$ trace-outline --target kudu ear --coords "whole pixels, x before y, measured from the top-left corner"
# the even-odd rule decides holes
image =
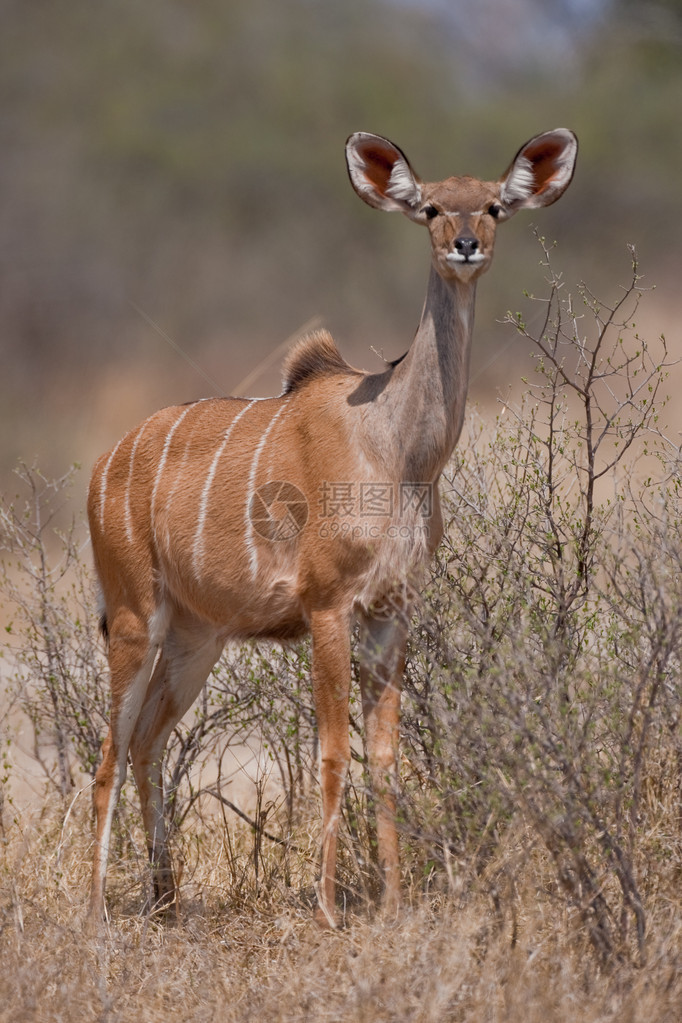
[[[563,193],[568,186],[574,173],[578,144],[576,136],[568,129],[556,129],[533,137],[518,152],[504,176],[500,180],[500,199],[510,212],[547,206],[555,202]]]
[[[386,211],[399,211],[410,215],[417,212],[421,201],[421,183],[401,150],[385,138],[365,132],[356,132],[349,137],[346,144],[346,161],[351,182],[358,196],[371,206]]]

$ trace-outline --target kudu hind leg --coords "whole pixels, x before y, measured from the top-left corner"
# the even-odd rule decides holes
[[[398,750],[401,692],[409,618],[403,601],[385,603],[379,611],[363,615],[360,624],[359,646],[360,678],[366,744],[371,785],[376,802],[377,852],[383,879],[382,911],[387,915],[396,915],[400,902],[400,875],[398,841],[396,825],[396,795],[398,784]]]
[[[128,752],[131,738],[144,701],[156,654],[156,647],[150,643],[147,624],[131,614],[118,617],[110,631],[108,657],[110,666],[112,699],[109,731],[102,748],[102,762],[95,776],[93,802],[96,818],[96,831],[89,913],[88,917],[90,929],[96,930],[104,916],[104,891],[113,816],[126,774]]]
[[[147,839],[149,859],[152,865],[154,890],[150,908],[153,910],[175,904],[175,881],[168,848],[164,812],[164,799],[162,777],[162,765],[167,733],[159,735],[158,721],[160,709],[163,703],[167,668],[167,660],[163,652],[157,662],[148,688],[147,699],[131,739],[130,753]],[[176,723],[174,719],[170,728]]]
[[[162,771],[165,748],[172,730],[194,702],[221,653],[222,645],[213,634],[192,635],[171,627],[150,683],[146,699],[131,740],[130,751],[147,838],[149,855],[152,866],[154,893],[153,911],[177,905],[176,886],[168,842]]]

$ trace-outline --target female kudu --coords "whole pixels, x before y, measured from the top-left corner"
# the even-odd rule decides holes
[[[156,897],[161,906],[175,901],[175,887],[164,822],[161,764],[168,735],[197,696],[227,640],[255,637],[284,641],[312,634],[312,683],[320,740],[323,831],[317,920],[335,926],[335,865],[340,807],[349,761],[350,629],[355,615],[360,619],[360,679],[370,774],[377,796],[377,842],[384,882],[383,909],[395,914],[399,901],[399,865],[395,810],[400,693],[409,613],[409,587],[438,544],[442,527],[436,483],[459,437],[464,414],[477,278],[491,265],[496,226],[519,210],[549,205],[560,197],[572,179],[578,142],[570,131],[559,129],[536,136],[523,146],[498,182],[456,176],[437,183],[422,183],[399,148],[380,136],[356,132],[346,144],[350,180],[361,199],[380,210],[398,211],[430,231],[431,269],[421,322],[407,355],[377,374],[362,373],[346,364],[326,331],[300,340],[285,361],[283,394],[269,399],[209,399],[159,411],[125,436],[93,469],[88,505],[95,564],[102,591],[112,690],[111,722],[95,784],[96,838],[90,908],[91,923],[101,920],[111,824],[130,752],[153,864]]]

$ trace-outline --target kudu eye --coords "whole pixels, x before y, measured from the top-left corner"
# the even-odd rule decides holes
[[[437,216],[439,212],[437,208],[430,204],[423,207],[421,211],[426,217],[428,220],[432,220]]]
[[[493,203],[488,209],[487,213],[495,219],[498,219],[502,211],[502,207],[500,205]]]

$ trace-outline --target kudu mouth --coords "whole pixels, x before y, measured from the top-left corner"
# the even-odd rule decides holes
[[[468,265],[471,266],[479,266],[486,261],[486,255],[478,250],[471,253],[464,253],[456,251],[451,252],[446,255],[445,260],[448,265],[454,268]]]
[[[444,277],[469,281],[485,271],[489,265],[490,261],[489,255],[478,248],[472,251],[463,251],[454,249],[441,255],[436,265],[440,265],[440,272]]]

